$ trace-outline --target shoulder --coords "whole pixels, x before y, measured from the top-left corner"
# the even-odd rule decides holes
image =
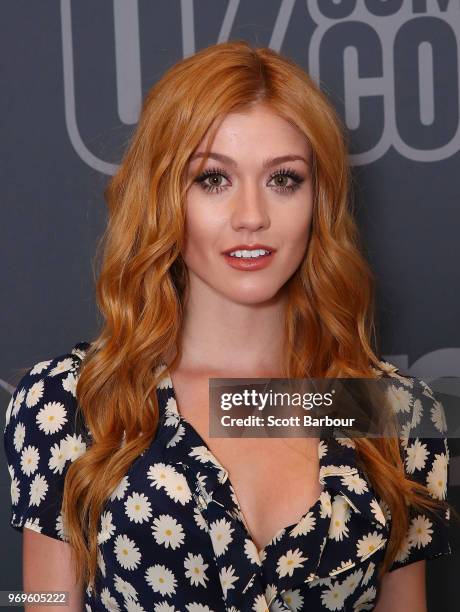
[[[78,342],[67,352],[38,362],[28,369],[19,381],[12,395],[6,411],[4,423],[4,448],[11,481],[12,525],[21,531],[23,526],[62,539],[62,526],[58,518],[65,474],[69,464],[85,451],[90,438],[76,399],[76,389],[80,366],[90,346],[89,342]]]

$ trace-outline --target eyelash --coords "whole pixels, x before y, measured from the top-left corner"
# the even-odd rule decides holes
[[[227,181],[230,178],[222,168],[214,167],[204,171],[200,176],[196,177],[194,182],[198,183],[203,190],[210,193],[219,193],[227,188],[225,186],[217,186],[207,185],[203,182],[211,176],[222,175]],[[296,191],[304,180],[297,172],[290,168],[284,169],[284,168],[271,174],[268,180],[271,180],[278,176],[287,176],[293,180],[294,184],[290,186],[282,187],[278,187],[274,190],[280,193],[287,193]]]

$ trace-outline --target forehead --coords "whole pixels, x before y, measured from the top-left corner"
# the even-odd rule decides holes
[[[211,150],[227,154],[234,159],[247,156],[258,156],[262,153],[264,158],[285,155],[298,155],[309,159],[311,154],[311,148],[307,138],[300,129],[265,105],[258,105],[250,109],[229,113],[213,123],[195,151],[192,159],[204,152],[209,143]]]

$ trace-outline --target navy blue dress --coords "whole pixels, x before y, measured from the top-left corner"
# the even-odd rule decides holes
[[[157,388],[160,410],[160,427],[150,446],[136,459],[104,505],[99,522],[97,588],[86,587],[84,603],[87,611],[206,612],[332,610],[373,610],[380,590],[376,572],[384,556],[390,532],[391,518],[388,506],[377,495],[357,461],[353,441],[347,438],[321,440],[319,447],[321,495],[297,523],[281,528],[260,552],[252,540],[228,474],[195,429],[179,414],[170,376],[165,377]],[[68,353],[34,364],[19,382],[7,410],[4,432],[4,444],[11,481],[11,525],[20,532],[25,527],[66,542],[61,513],[62,491],[67,468],[92,442],[77,406],[75,391],[79,366],[90,344],[81,341]],[[401,440],[405,455],[405,467],[411,478],[428,484],[433,497],[446,498],[449,454],[446,437],[415,439],[405,436]],[[451,552],[448,534],[448,514],[438,518],[412,509],[409,531],[390,570]],[[424,381],[400,377],[393,366],[381,362],[388,375],[393,376],[396,392],[409,402],[408,424],[428,418],[439,431],[444,431],[443,410]]]

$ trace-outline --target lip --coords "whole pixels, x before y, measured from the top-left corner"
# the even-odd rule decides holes
[[[263,269],[270,265],[275,255],[275,250],[272,250],[268,255],[264,255],[257,257],[250,257],[246,258],[242,257],[233,257],[228,253],[224,253],[223,255],[227,264],[235,269],[245,271],[255,271]],[[267,247],[256,247],[254,246],[250,248],[265,248],[267,251],[271,249]],[[229,252],[240,249],[233,248]]]
[[[222,253],[225,255],[229,254],[234,251],[241,250],[248,250],[261,249],[273,252],[277,250],[272,247],[258,243],[250,245],[246,244],[242,244],[234,246],[229,249],[226,250]]]

